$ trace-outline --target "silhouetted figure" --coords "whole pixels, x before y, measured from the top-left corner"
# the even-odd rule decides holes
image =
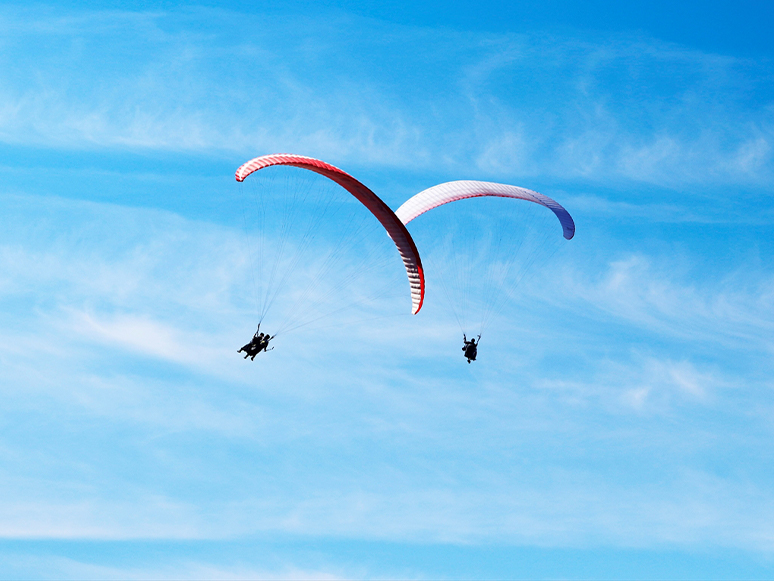
[[[476,360],[477,354],[477,348],[478,344],[477,341],[480,342],[481,335],[479,334],[477,340],[476,339],[467,340],[466,336],[467,335],[463,334],[464,345],[461,350],[463,351],[468,363]]]
[[[255,356],[262,351],[266,351],[273,350],[273,347],[268,349],[269,341],[275,337],[260,332],[260,323],[258,329],[249,343],[240,348],[236,353],[245,353],[244,359],[250,358],[254,361]]]
[[[267,334],[260,338],[257,349],[256,354],[262,351],[266,351],[273,350],[274,347],[268,349],[269,342],[275,337]]]

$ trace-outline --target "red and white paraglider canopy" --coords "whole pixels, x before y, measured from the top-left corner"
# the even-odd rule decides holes
[[[277,165],[292,166],[315,172],[328,178],[340,185],[362,203],[379,221],[395,244],[404,263],[410,284],[412,303],[412,314],[418,313],[422,306],[425,292],[424,275],[419,253],[411,236],[402,222],[388,206],[370,189],[347,173],[323,161],[308,157],[290,154],[273,154],[254,158],[238,168],[236,172],[236,180],[241,182],[252,173],[264,168]]]

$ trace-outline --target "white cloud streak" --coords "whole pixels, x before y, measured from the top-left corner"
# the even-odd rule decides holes
[[[448,168],[505,179],[545,176],[610,183],[629,180],[666,186],[741,183],[755,188],[771,181],[774,127],[765,64],[708,54],[647,39],[625,38],[590,40],[525,35],[501,36],[429,31],[340,16],[328,23],[202,10],[173,15],[163,13],[81,12],[76,18],[35,15],[35,26],[27,27],[31,12],[6,10],[1,19],[5,31],[25,29],[7,39],[8,59],[22,59],[0,85],[0,140],[8,144],[63,149],[157,150],[245,156],[268,151],[297,151],[344,162],[410,169]],[[388,39],[393,49],[388,61],[379,63],[384,79],[372,71],[367,56]],[[755,82],[764,98],[757,100],[744,91]],[[209,35],[192,31],[202,21],[208,21]],[[26,55],[45,33],[48,43]],[[122,29],[121,42],[114,44],[113,31]]]
[[[237,251],[225,269],[222,250],[237,233],[163,212],[51,199],[43,216],[38,199],[16,199],[13,224],[2,244],[2,297],[4,322],[0,342],[6,431],[0,451],[5,465],[0,507],[5,538],[207,539],[266,533],[428,542],[506,542],[556,546],[715,544],[770,551],[770,514],[758,508],[773,492],[762,480],[719,475],[704,463],[711,438],[701,416],[712,412],[734,429],[741,416],[748,422],[754,402],[727,405],[742,380],[766,386],[751,375],[736,376],[696,361],[694,353],[664,357],[656,345],[641,355],[625,344],[599,362],[590,350],[569,380],[554,363],[563,351],[556,343],[567,323],[567,311],[554,318],[540,312],[540,300],[532,303],[538,322],[519,316],[520,329],[503,329],[482,355],[482,367],[468,370],[437,311],[429,310],[423,323],[398,318],[322,345],[315,334],[302,335],[254,365],[240,361],[231,342],[243,313],[231,303],[245,267]],[[614,263],[598,281],[568,280],[582,310],[608,325],[624,323],[701,342],[718,331],[687,323],[715,313],[728,328],[725,339],[750,341],[770,323],[762,315],[774,293],[715,295],[706,289],[670,281],[650,258],[636,256]],[[582,459],[586,449],[617,468],[600,469]],[[542,302],[552,308],[559,297],[543,292]],[[604,348],[589,329],[585,345]],[[687,422],[682,430],[669,429],[676,415]],[[747,445],[760,445],[753,434],[745,435]],[[30,226],[38,220],[48,237]],[[40,293],[29,303],[29,289]],[[762,311],[744,309],[754,302]]]
[[[768,277],[748,280],[744,271],[728,273],[710,286],[702,288],[690,279],[690,272],[678,256],[665,265],[655,266],[649,257],[641,254],[633,254],[608,264],[607,269],[594,280],[590,280],[581,273],[567,271],[564,282],[570,295],[582,301],[580,308],[585,309],[592,305],[599,311],[657,333],[678,338],[719,343],[727,347],[740,346],[767,351],[772,349],[771,339],[774,323],[770,315],[774,280]]]
[[[731,546],[771,553],[770,425],[773,281],[741,267],[710,278],[697,277],[674,256],[619,251],[599,269],[566,268],[539,274],[472,369],[466,368],[450,323],[428,304],[422,323],[392,318],[350,333],[301,334],[255,364],[239,361],[232,338],[244,334],[243,288],[249,268],[236,233],[228,227],[187,220],[173,213],[8,195],[0,251],[0,335],[1,444],[0,535],[5,538],[226,539],[260,533],[426,542],[513,543],[548,546]],[[181,13],[80,12],[76,18],[3,9],[0,87],[0,142],[54,151],[183,152],[228,158],[284,149],[354,164],[460,174],[452,177],[543,177],[610,183],[766,186],[771,180],[773,119],[765,64],[706,54],[645,39],[578,39],[430,31],[344,17],[325,23],[200,10]],[[686,210],[682,202],[652,205],[575,196],[579,210],[670,222],[724,222],[723,210]],[[175,577],[252,576],[254,571],[193,565]],[[127,575],[125,570],[91,569],[69,561],[61,570],[105,577]],[[380,42],[392,48],[385,61],[370,56]],[[747,97],[746,88],[756,81],[762,98]]]

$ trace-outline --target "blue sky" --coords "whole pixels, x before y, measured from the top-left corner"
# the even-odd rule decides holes
[[[288,3],[261,12],[250,3],[197,5],[119,3],[3,4],[0,13],[0,339],[0,577],[12,579],[156,578],[771,578],[774,574],[773,366],[774,286],[770,225],[774,219],[774,81],[770,5],[764,2],[620,3],[598,1],[536,4]],[[521,285],[471,367],[460,356],[459,330],[430,288],[423,313],[332,330],[324,340],[310,329],[251,364],[233,353],[255,326],[240,294],[250,275],[233,171],[248,158],[278,151],[319,157],[361,178],[393,208],[424,188],[453,179],[493,180],[531,188],[559,200],[575,217],[578,235]]]

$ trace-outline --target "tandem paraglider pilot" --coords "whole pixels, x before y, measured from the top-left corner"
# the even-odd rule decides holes
[[[275,337],[264,333],[260,332],[260,323],[258,329],[249,343],[240,348],[236,353],[245,353],[244,359],[250,358],[254,361],[255,356],[262,351],[269,351],[275,348],[268,349],[269,342]]]

